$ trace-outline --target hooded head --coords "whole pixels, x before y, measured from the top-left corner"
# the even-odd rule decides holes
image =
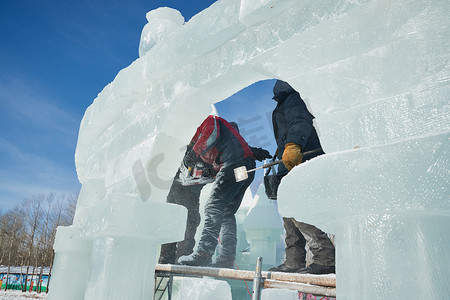
[[[238,123],[233,122],[229,122],[229,123],[239,134],[239,128],[237,124]]]
[[[278,102],[279,102],[283,100],[289,95],[292,93],[296,92],[288,83],[281,80],[277,80],[273,88],[273,91],[274,97],[272,98]]]

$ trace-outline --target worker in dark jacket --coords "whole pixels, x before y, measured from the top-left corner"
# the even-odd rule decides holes
[[[180,170],[179,168],[173,180],[166,202],[181,205],[187,208],[188,212],[184,241],[162,244],[161,247],[159,262],[161,264],[172,264],[176,263],[177,259],[182,256],[192,254],[195,244],[195,236],[197,228],[200,223],[199,202],[201,191],[206,184],[184,185],[180,182]]]
[[[273,99],[277,101],[277,105],[273,112],[272,117],[274,133],[278,148],[278,157],[283,160],[283,164],[279,165],[277,174],[277,178],[280,180],[293,168],[297,165],[307,160],[324,153],[323,151],[315,152],[307,158],[301,153],[321,148],[320,142],[316,131],[313,125],[313,116],[308,110],[299,93],[292,88],[289,84],[278,79],[274,86],[273,91],[274,95]],[[286,235],[285,242],[286,246],[285,251],[285,260],[283,264],[277,267],[270,269],[270,271],[291,272],[318,274],[335,273],[335,250],[334,246],[326,234],[315,226],[298,221],[293,218],[283,218]],[[306,268],[306,252],[305,248],[307,240],[313,255],[314,262]]]
[[[247,179],[239,182],[235,181],[234,169],[243,165],[248,169],[255,168],[253,153],[247,143],[233,126],[222,118],[214,116],[208,116],[198,128],[196,133],[191,141],[193,145],[192,151],[185,156],[185,166],[192,166],[199,156],[205,162],[215,166],[220,165],[220,169],[216,176],[212,189],[205,206],[205,217],[204,226],[197,249],[190,255],[180,257],[177,262],[185,265],[200,266],[227,267],[232,268],[236,253],[236,223],[235,214],[239,207],[246,190],[254,179],[254,173],[249,173]],[[219,234],[221,243],[216,261],[212,264],[212,257],[218,242]]]
[[[180,177],[181,170],[179,168],[173,180],[166,202],[181,205],[187,208],[188,212],[184,240],[177,242],[162,244],[158,263],[163,264],[174,264],[182,256],[188,255],[192,253],[195,245],[195,236],[197,228],[200,223],[200,216],[199,209],[200,195],[203,188],[210,180],[209,180],[195,184],[189,184],[183,183]],[[271,158],[270,153],[264,149],[256,147],[250,147],[253,154],[254,159],[261,161],[267,158]],[[193,142],[187,146],[186,155],[190,154],[193,148]],[[229,122],[232,127],[239,132],[239,126],[234,122]],[[204,165],[208,165],[208,169],[214,169],[212,166],[203,162]],[[211,177],[214,178],[216,172],[212,172]],[[217,172],[221,166],[216,166]],[[199,156],[197,160],[202,161]]]

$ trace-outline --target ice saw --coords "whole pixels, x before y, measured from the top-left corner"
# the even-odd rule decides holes
[[[207,164],[202,161],[197,161],[194,167],[187,167],[182,161],[180,168],[180,172],[178,181],[184,186],[196,185],[201,184],[205,184],[214,182],[216,173],[217,173],[212,167],[211,165]]]
[[[247,170],[245,166],[242,166],[234,169],[234,173],[236,181],[237,182],[243,181],[244,180],[248,178],[248,173],[253,172],[259,169],[271,167],[280,164],[284,162],[282,160],[278,160],[263,165],[259,167],[253,169]],[[304,155],[302,156],[307,156],[315,154],[323,151],[322,148],[318,148],[313,150],[302,153]]]

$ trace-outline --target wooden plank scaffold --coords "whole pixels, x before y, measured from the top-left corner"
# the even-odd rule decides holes
[[[264,288],[278,288],[295,290],[304,293],[312,294],[318,296],[336,297],[336,279],[335,274],[321,275],[290,273],[279,272],[261,271],[261,263],[258,269],[258,262],[260,258],[258,258],[256,271],[241,270],[237,270],[225,268],[199,267],[180,265],[156,264],[155,271],[155,276],[202,276],[240,280],[247,281],[253,281],[259,277],[260,279],[260,284],[253,284],[253,294],[254,296],[257,289],[255,300],[259,300],[259,289]]]

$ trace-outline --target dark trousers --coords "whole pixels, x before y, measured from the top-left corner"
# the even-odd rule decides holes
[[[186,207],[188,211],[186,228],[185,233],[184,240],[177,243],[169,243],[161,245],[160,263],[175,263],[180,256],[192,254],[195,243],[195,236],[197,228],[200,223],[199,202],[201,191],[205,184],[199,185],[184,186],[177,180],[180,172],[179,169],[174,179],[166,201],[168,203],[178,204]]]
[[[204,252],[213,255],[218,242],[219,232],[220,234],[221,244],[219,248],[218,260],[222,257],[235,258],[237,238],[236,235],[236,223],[235,214],[241,203],[246,190],[254,179],[254,172],[248,173],[248,177],[245,181],[236,182],[234,171],[236,167],[246,166],[247,170],[255,167],[255,162],[253,158],[245,158],[239,162],[228,165],[224,165],[217,175],[210,195],[205,206],[205,219],[204,226],[197,250],[199,252]]]
[[[286,235],[285,242],[286,246],[285,251],[285,263],[290,266],[299,268],[306,263],[306,250],[305,248],[307,242],[313,255],[314,263],[324,266],[335,266],[335,248],[331,241],[325,233],[313,225],[297,221],[293,218],[283,218]]]

